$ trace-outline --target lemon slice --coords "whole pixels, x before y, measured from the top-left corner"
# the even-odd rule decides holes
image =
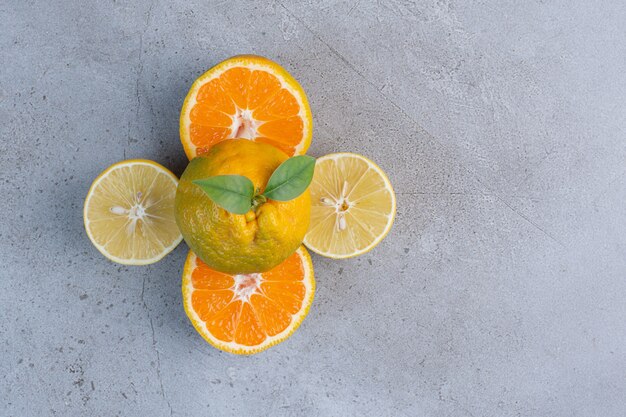
[[[118,263],[129,265],[147,265],[158,261],[174,249],[183,239],[175,222],[174,213],[174,202],[178,180],[176,176],[163,166],[148,160],[136,159],[123,161],[112,165],[99,175],[90,187],[84,206],[84,223],[87,234],[94,245],[108,259]]]
[[[324,256],[336,259],[350,258],[370,251],[387,235],[393,223],[396,209],[396,198],[391,184],[384,172],[372,161],[360,155],[351,153],[334,153],[317,159],[314,177],[310,187],[312,205],[310,226],[303,243],[312,251]]]

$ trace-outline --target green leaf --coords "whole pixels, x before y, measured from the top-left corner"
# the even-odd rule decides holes
[[[315,164],[315,158],[305,155],[292,157],[286,160],[273,172],[268,182],[263,195],[268,198],[277,201],[289,201],[301,195],[308,187],[313,177]]]
[[[250,210],[252,199],[254,195],[254,186],[251,180],[246,177],[238,175],[221,175],[199,180],[191,181],[200,187],[211,199],[216,204],[226,210],[235,214],[245,214]]]

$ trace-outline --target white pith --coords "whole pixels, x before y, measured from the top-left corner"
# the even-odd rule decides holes
[[[248,109],[242,109],[236,106],[236,112],[232,119],[233,121],[231,128],[230,138],[242,138],[251,140],[257,136],[257,130],[264,122],[255,120],[252,115],[252,110]]]
[[[151,216],[145,211],[148,207],[142,199],[143,193],[140,191],[132,196],[133,204],[127,207],[116,205],[109,207],[109,211],[114,215],[124,216],[128,218],[127,233],[130,234],[134,233],[138,222],[143,221],[145,222]]]
[[[357,204],[350,202],[348,190],[350,189],[348,181],[344,181],[341,192],[338,196],[331,195],[330,193],[323,197],[322,197],[320,202],[324,205],[335,208],[335,229],[339,232],[346,229],[347,226],[345,218],[345,214],[350,212],[350,208]]]
[[[251,274],[239,274],[234,276],[234,284],[232,288],[231,288],[234,294],[234,300],[240,300],[244,302],[249,302],[250,298],[253,294],[260,293],[260,286],[263,280],[262,275],[258,273]]]

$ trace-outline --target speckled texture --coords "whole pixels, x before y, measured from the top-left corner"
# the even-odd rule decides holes
[[[279,166],[288,159],[288,155],[269,144],[253,142],[244,138],[219,142],[206,153],[193,159],[187,166],[180,179],[176,194],[174,210],[177,225],[187,245],[204,262],[211,268],[221,272],[233,274],[248,274],[268,271],[283,262],[299,248],[306,233],[310,222],[311,202],[310,192],[306,190],[298,197],[286,202],[268,201],[254,210],[253,218],[249,220],[243,215],[228,212],[215,203],[194,181],[214,176],[229,175],[241,175],[251,180],[251,188],[265,192],[268,181]]]
[[[622,1],[368,1],[162,1],[7,0],[0,5],[0,263],[0,416],[382,416],[626,416],[626,49],[626,4]],[[92,179],[109,164],[131,156],[153,159],[180,175],[187,162],[178,139],[178,112],[192,80],[218,61],[239,53],[256,53],[277,60],[300,81],[310,98],[315,123],[312,155],[351,150],[373,158],[388,174],[399,196],[396,224],[382,245],[361,258],[340,262],[314,257],[318,290],[309,316],[290,340],[255,357],[234,357],[209,347],[187,322],[181,302],[180,277],[187,249],[183,244],[158,265],[131,268],[110,264],[90,244],[82,228],[82,201]]]

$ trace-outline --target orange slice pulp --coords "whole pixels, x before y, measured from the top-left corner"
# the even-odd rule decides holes
[[[273,145],[282,150],[290,156],[305,154],[310,144],[312,135],[312,116],[306,96],[301,86],[286,70],[276,63],[263,57],[251,55],[243,55],[230,58],[207,71],[194,82],[183,104],[180,119],[180,136],[186,154],[190,160],[196,156],[206,152],[212,145],[225,139],[244,138]]]
[[[211,269],[190,251],[184,268],[182,287],[184,308],[194,327],[206,341],[218,349],[237,354],[252,354],[262,351],[287,339],[299,326],[308,313],[314,296],[315,284],[313,269],[310,256],[302,245],[296,252],[272,270],[262,273],[234,275],[225,274]]]

